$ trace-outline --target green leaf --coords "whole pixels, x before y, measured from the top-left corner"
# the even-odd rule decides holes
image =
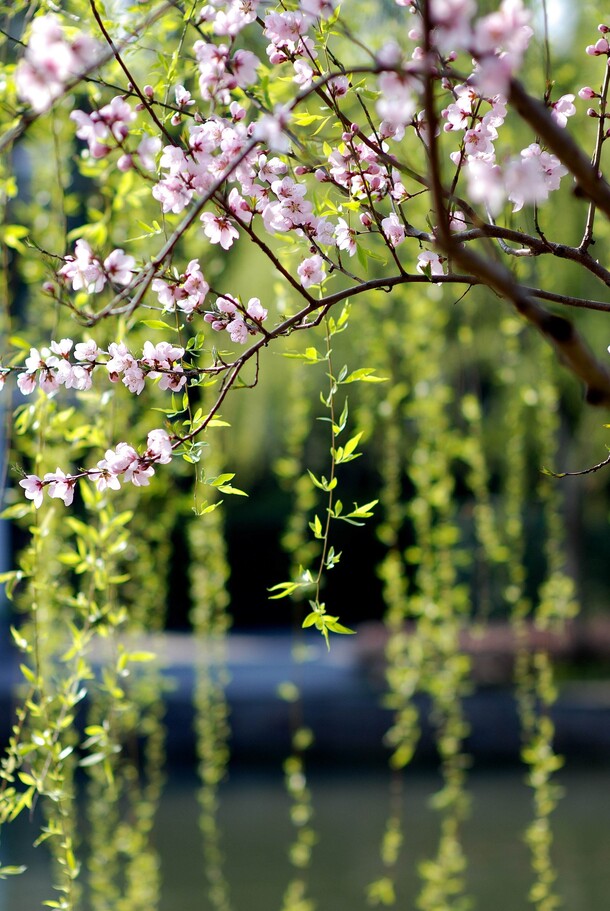
[[[361,368],[352,372],[344,379],[340,381],[342,384],[346,384],[356,382],[367,382],[372,383],[387,382],[388,378],[374,376],[375,372],[374,368]]]
[[[211,486],[218,487],[229,482],[235,477],[235,473],[224,473],[213,479],[210,479],[207,481]]]
[[[318,516],[316,515],[313,522],[309,522],[309,526],[317,539],[324,539],[323,530],[321,522]]]
[[[305,584],[309,583],[297,582],[283,582],[275,585],[268,589],[269,592],[276,592],[275,594],[269,595],[269,599],[272,600],[280,599],[291,595]]]
[[[248,493],[242,490],[229,485],[222,485],[217,488],[220,492],[231,495],[236,495],[248,497]]]
[[[169,325],[162,320],[152,319],[144,319],[139,321],[140,324],[149,327],[147,328],[159,329],[165,331],[169,330],[173,332],[177,332],[179,331],[177,327]]]
[[[338,622],[338,618],[329,617],[325,617],[325,624],[328,629],[333,632],[339,634],[355,634],[356,631],[345,626]]]
[[[19,866],[6,866],[0,867],[0,879],[4,879],[9,876],[18,875],[24,873],[27,869],[27,867],[23,865]]]

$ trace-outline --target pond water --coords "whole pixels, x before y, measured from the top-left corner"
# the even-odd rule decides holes
[[[374,768],[353,769],[342,772],[317,770],[310,778],[318,837],[309,874],[309,892],[319,911],[352,911],[369,907],[364,896],[367,883],[383,874],[377,851],[389,801],[388,775]],[[288,800],[282,786],[281,771],[247,771],[237,766],[222,789],[220,818],[223,834],[223,846],[234,911],[280,911],[283,892],[292,874],[286,852],[293,834],[288,819]],[[531,793],[525,785],[522,769],[475,770],[471,775],[472,812],[464,828],[464,846],[469,862],[467,879],[475,910],[514,911],[531,907],[526,895],[531,884],[528,852],[521,837],[531,815]],[[553,854],[558,873],[558,890],[569,911],[594,911],[607,907],[610,886],[610,768],[578,768],[565,771],[559,778],[566,791],[553,817],[554,845]],[[204,911],[209,908],[197,822],[196,782],[190,769],[172,771],[160,809],[155,836],[161,860],[164,883],[160,911]],[[434,773],[415,769],[404,775],[405,844],[400,869],[397,907],[414,910],[419,884],[416,863],[434,854],[439,820],[428,804],[439,783]],[[44,848],[30,849],[32,835],[26,818],[16,828],[7,830],[3,847],[11,856],[4,863],[29,863],[28,873],[0,884],[0,911],[33,911],[53,896]]]

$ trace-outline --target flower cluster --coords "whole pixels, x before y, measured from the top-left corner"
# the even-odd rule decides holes
[[[153,280],[151,286],[153,291],[157,293],[158,299],[164,310],[168,312],[177,308],[191,318],[194,313],[201,311],[207,294],[209,290],[209,285],[204,278],[198,260],[190,260],[183,274],[175,273],[173,277],[169,279],[157,278]]]
[[[258,298],[251,298],[244,307],[237,299],[224,295],[216,300],[216,309],[205,314],[204,320],[211,324],[212,328],[217,331],[227,330],[233,342],[246,343],[249,334],[255,334],[260,331],[262,322],[266,319],[268,312],[262,305]]]
[[[130,132],[130,125],[138,116],[123,96],[115,96],[110,102],[99,109],[89,113],[79,110],[74,110],[69,117],[77,124],[76,136],[87,142],[89,155],[96,160],[107,157],[114,149],[119,148],[123,152],[117,162],[118,170],[126,171],[135,166],[136,162],[146,171],[153,171],[155,167],[155,159],[162,146],[161,140],[157,136],[143,135],[134,151],[126,151],[126,141]]]
[[[38,385],[48,396],[54,393],[61,387],[83,391],[91,388],[93,371],[97,367],[104,366],[111,382],[121,381],[133,394],[139,394],[143,391],[146,379],[159,379],[159,389],[177,391],[187,382],[182,365],[177,363],[184,357],[185,349],[162,341],[156,345],[149,341],[144,342],[142,357],[136,358],[122,342],[110,344],[107,352],[100,349],[92,339],[75,344],[68,337],[58,341],[52,341],[49,348],[32,348],[25,360],[25,371],[18,373],[17,385],[22,394],[29,395]],[[73,347],[76,363],[70,360]]]
[[[455,100],[442,111],[446,131],[453,132],[464,131],[460,150],[452,153],[451,158],[457,166],[464,165],[468,182],[469,194],[474,201],[483,203],[492,214],[498,214],[507,199],[514,204],[513,211],[518,211],[526,204],[537,204],[547,199],[550,192],[559,188],[561,177],[568,173],[558,158],[534,143],[502,164],[497,161],[495,143],[506,116],[506,99],[501,95],[486,97],[481,94],[477,86],[472,84],[459,84],[453,90]],[[568,116],[570,112],[563,102],[556,116]]]
[[[53,14],[47,14],[33,19],[27,49],[15,72],[15,78],[18,95],[38,113],[44,112],[62,95],[68,83],[93,66],[99,56],[99,45],[85,33],[78,33],[74,39],[69,40],[57,17]]]
[[[92,249],[86,240],[80,239],[76,241],[74,254],[66,256],[64,266],[59,269],[58,275],[71,283],[73,290],[84,290],[90,293],[97,293],[101,291],[108,281],[117,285],[127,286],[132,279],[135,266],[135,260],[133,256],[125,254],[122,249],[116,249],[111,252],[102,263],[94,254]]]
[[[170,218],[163,252],[139,275],[135,258],[119,248],[100,256],[81,238],[58,270],[62,299],[68,289],[93,295],[108,289],[118,296],[111,305],[90,314],[92,324],[109,313],[130,312],[141,305],[176,314],[190,323],[199,318],[240,345],[257,334],[267,341],[284,330],[263,328],[268,313],[257,296],[247,299],[210,289],[208,266],[194,257],[182,272],[170,264],[191,224],[219,253],[251,238],[304,298],[308,314],[316,305],[309,288],[329,285],[338,273],[346,283],[362,282],[355,272],[380,250],[405,280],[411,277],[405,262],[432,280],[441,275],[450,252],[430,218],[416,226],[420,206],[408,204],[444,179],[431,171],[447,145],[453,167],[453,187],[443,187],[447,201],[463,194],[483,211],[465,216],[447,202],[447,220],[455,233],[498,215],[509,202],[515,211],[544,202],[568,171],[557,155],[537,141],[510,155],[495,151],[506,117],[511,80],[522,63],[532,34],[530,14],[521,0],[502,0],[497,11],[479,17],[476,0],[429,0],[427,17],[413,0],[395,0],[414,14],[407,42],[388,41],[376,55],[350,69],[336,59],[329,43],[332,32],[323,21],[337,12],[338,0],[300,0],[290,8],[267,9],[257,0],[210,0],[198,11],[196,40],[185,48],[184,65],[161,90],[133,85],[90,111],[74,110],[70,115],[77,137],[85,143],[84,159],[108,159],[104,169],[136,170],[141,192],[151,194],[165,215],[180,215],[191,206],[183,220]],[[139,357],[120,338],[101,350],[94,341],[53,340],[48,348],[31,348],[24,367],[0,367],[0,385],[15,371],[20,392],[90,389],[96,369],[138,396],[152,379],[161,389],[176,392],[201,375],[225,369],[213,346],[205,350],[210,363],[197,362],[205,335],[198,333],[196,344],[185,342],[192,363],[184,364],[186,349],[167,342],[145,342]],[[89,38],[64,31],[56,15],[34,18],[28,46],[15,74],[17,91],[37,111],[44,111],[72,79],[94,63],[97,47]],[[120,487],[120,478],[143,486],[156,464],[172,457],[167,440],[154,431],[144,455],[122,442],[87,474],[102,489]],[[68,503],[78,476],[58,471],[21,484],[38,506],[44,489]],[[575,113],[574,94],[546,100],[548,114],[561,129]],[[423,153],[428,172],[417,175],[400,144],[408,130]],[[266,46],[266,58],[240,46],[243,29],[259,27]],[[600,26],[601,38],[586,49],[589,56],[610,56],[607,26]],[[268,72],[285,88],[293,84],[292,99],[267,91]],[[579,91],[580,98],[607,100],[588,86]],[[440,116],[432,109],[441,92],[446,92]],[[356,91],[359,105],[345,106],[343,98]],[[473,63],[454,68],[458,56]],[[129,101],[129,92],[139,96],[141,105]],[[139,111],[148,122],[135,126]],[[291,261],[287,248],[300,254]]]
[[[122,482],[130,482],[136,486],[148,486],[154,473],[154,464],[168,464],[172,458],[172,442],[167,432],[162,429],[156,429],[149,432],[147,438],[147,449],[140,456],[133,447],[124,442],[119,443],[114,450],[107,450],[104,459],[97,462],[97,467],[68,476],[59,466],[55,472],[46,473],[42,478],[34,474],[27,474],[18,484],[23,488],[26,498],[32,500],[37,509],[43,504],[44,488],[48,488],[49,497],[61,499],[67,507],[73,502],[76,485],[79,479],[86,478],[94,482],[98,490],[102,491],[108,488],[116,490],[120,488]]]

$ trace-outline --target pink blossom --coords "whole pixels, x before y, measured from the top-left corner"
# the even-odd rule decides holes
[[[96,293],[102,290],[106,282],[106,278],[101,263],[94,255],[90,246],[86,240],[80,239],[76,241],[74,255],[65,256],[65,265],[59,270],[58,275],[72,282],[73,290],[85,289],[89,293]]]
[[[129,445],[125,442],[120,442],[114,450],[108,449],[105,454],[105,467],[111,474],[116,475],[124,473],[138,458],[137,452]]]
[[[122,382],[129,391],[139,396],[145,387],[145,374],[138,366],[134,365],[128,367],[124,372]]]
[[[158,137],[148,136],[144,136],[141,140],[137,147],[136,154],[139,159],[141,167],[148,171],[155,171],[155,158],[161,148],[161,141]]]
[[[244,27],[255,20],[259,0],[228,0],[217,12],[210,7],[203,7],[210,11],[210,16],[213,20],[213,30],[216,35],[227,35],[233,37],[239,33]]]
[[[466,162],[466,174],[468,185],[468,192],[472,201],[482,203],[488,208],[492,215],[496,215],[501,210],[506,198],[506,192],[501,168],[493,160],[482,158],[470,159]]]
[[[189,107],[195,104],[195,100],[192,97],[190,92],[186,90],[184,86],[178,83],[174,88],[174,91],[176,103],[179,107]]]
[[[313,17],[317,17],[327,19],[332,15],[338,4],[339,0],[300,0],[300,4],[302,12]]]
[[[430,251],[423,251],[418,256],[418,260],[416,268],[420,274],[426,274],[427,270],[432,275],[443,275],[444,273],[441,259],[438,253]]]
[[[104,260],[104,269],[109,279],[117,284],[124,285],[128,285],[132,278],[135,265],[135,260],[133,256],[125,254],[122,249],[116,249],[110,253],[108,257]]]
[[[108,352],[112,358],[105,365],[112,382],[118,380],[120,374],[124,372],[127,368],[133,367],[136,363],[135,359],[124,343],[113,343],[109,344]]]
[[[230,64],[231,70],[239,87],[245,88],[255,83],[257,79],[256,70],[261,64],[260,60],[251,51],[240,49],[234,55],[231,59]]]
[[[55,473],[47,473],[44,477],[44,482],[49,484],[49,494],[51,498],[55,498],[62,499],[65,505],[68,506],[73,502],[76,478],[68,476],[58,467]]]
[[[302,287],[306,288],[319,283],[323,281],[325,274],[324,263],[321,256],[316,254],[302,261],[297,268],[297,272],[301,280]]]
[[[74,348],[74,356],[80,361],[86,360],[92,362],[96,360],[99,356],[100,352],[96,342],[92,339],[89,339],[84,342],[77,343]]]
[[[505,171],[505,182],[508,199],[515,203],[513,211],[518,211],[526,204],[536,204],[545,201],[548,197],[549,192],[558,189],[561,177],[568,173],[557,157],[547,152],[543,152],[538,144],[533,143],[522,151],[519,158],[513,158],[507,164]]]
[[[562,96],[555,102],[551,106],[551,116],[560,127],[566,127],[568,118],[572,116],[576,113],[576,108],[573,103],[575,95],[571,94],[567,94]]]
[[[230,336],[232,341],[243,344],[247,341],[248,335],[248,329],[244,320],[241,316],[237,316],[229,322],[226,328]]]
[[[357,249],[356,242],[356,232],[350,228],[347,222],[343,218],[339,218],[335,231],[336,243],[338,249],[347,251],[350,257],[354,255]]]
[[[99,473],[95,479],[95,483],[98,491],[102,492],[108,488],[116,490],[120,489],[121,485],[119,477],[111,472],[108,463],[105,459],[98,461],[97,466]]]
[[[17,378],[17,385],[20,391],[24,395],[29,395],[36,387],[36,373],[20,373]]]
[[[226,216],[216,215],[205,211],[201,216],[200,219],[204,227],[204,232],[209,239],[211,243],[220,245],[224,250],[228,250],[232,246],[235,239],[239,237],[239,233],[230,220]]]
[[[578,95],[581,99],[585,100],[589,100],[599,96],[600,95],[596,92],[589,86],[585,86],[579,90]]]
[[[163,429],[158,428],[149,432],[147,438],[147,447],[146,456],[154,459],[161,464],[166,464],[171,462],[173,452],[170,438],[167,432]]]
[[[94,64],[99,52],[97,43],[81,32],[71,41],[67,38],[58,18],[53,13],[34,18],[31,25],[29,40],[24,57],[17,66],[15,73],[16,86],[19,97],[26,102],[38,113],[45,111],[63,92],[69,81]]]
[[[253,138],[260,142],[264,143],[271,149],[278,152],[286,152],[290,147],[290,138],[286,130],[291,118],[291,112],[288,106],[277,106],[272,114],[265,114],[254,124]]]
[[[171,176],[160,181],[152,188],[152,196],[160,202],[164,213],[171,212],[178,214],[190,203],[193,195],[193,188],[188,186],[183,178],[178,176]]]
[[[246,306],[246,312],[251,318],[257,322],[262,322],[267,318],[268,312],[262,305],[259,298],[251,298]]]
[[[384,235],[392,247],[396,247],[405,240],[405,229],[395,213],[381,220],[381,228]]]
[[[38,508],[42,505],[43,499],[44,487],[40,478],[36,475],[27,475],[26,477],[19,481],[19,485],[24,489],[25,497],[33,501],[35,507]]]
[[[391,71],[380,74],[378,82],[380,95],[377,105],[377,113],[381,119],[395,126],[406,126],[412,121],[417,105],[417,98],[416,93],[418,84],[414,77],[407,72],[399,73]]]
[[[493,133],[484,127],[483,123],[479,123],[475,128],[467,130],[464,135],[464,151],[467,156],[471,157],[481,158],[479,157],[493,158],[495,153],[492,139],[497,133]]]
[[[302,88],[306,89],[310,87],[313,81],[314,71],[305,60],[298,59],[293,63],[295,74],[292,80]]]

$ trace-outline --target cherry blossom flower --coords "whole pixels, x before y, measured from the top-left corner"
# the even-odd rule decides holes
[[[243,318],[238,315],[227,324],[226,328],[230,336],[232,341],[243,344],[247,341],[248,335],[248,328]]]
[[[306,288],[322,282],[325,276],[324,262],[321,256],[316,254],[302,261],[298,267],[297,272],[301,280],[302,287]]]
[[[96,293],[102,290],[106,282],[106,276],[99,260],[95,257],[91,248],[86,240],[80,239],[76,241],[74,255],[65,256],[65,265],[58,270],[58,275],[72,283],[72,287],[75,291],[83,289],[90,293]]]
[[[470,198],[475,202],[481,202],[487,207],[492,215],[496,215],[501,209],[506,199],[506,191],[502,172],[500,168],[494,161],[483,158],[477,158],[466,161],[466,174]]]
[[[43,501],[44,485],[40,478],[36,475],[26,475],[26,477],[19,481],[19,485],[24,489],[25,497],[33,501],[34,505],[37,509],[41,506]]]
[[[120,478],[109,469],[108,462],[104,459],[97,462],[97,468],[99,472],[96,477],[94,473],[91,477],[95,477],[95,483],[98,491],[102,492],[109,488],[115,490],[119,490],[121,486]]]
[[[334,232],[338,249],[347,251],[350,257],[354,255],[357,249],[356,242],[356,232],[350,228],[347,222],[343,218],[339,218]]]
[[[105,365],[109,375],[110,380],[114,382],[118,381],[120,374],[129,368],[135,366],[136,362],[134,357],[123,342],[117,343],[112,342],[109,346],[108,351],[111,357],[109,361]]]
[[[405,240],[405,229],[395,213],[381,220],[381,228],[384,235],[392,247],[396,247]]]
[[[216,215],[205,211],[201,216],[200,219],[204,227],[204,232],[212,244],[219,244],[224,250],[228,250],[232,246],[235,239],[239,237],[239,232],[232,223],[226,216]]]
[[[110,449],[106,451],[105,456],[106,467],[111,474],[118,475],[123,473],[138,459],[138,455],[134,448],[125,442],[120,442],[115,448],[115,450]]]
[[[262,322],[267,318],[268,312],[262,305],[259,298],[251,298],[246,306],[246,312],[251,318],[257,322]]]
[[[76,478],[68,476],[58,467],[54,473],[48,473],[44,475],[44,482],[48,484],[49,488],[49,494],[51,498],[57,498],[62,500],[66,506],[70,506],[73,501],[76,482]]]
[[[139,160],[141,167],[148,171],[155,171],[155,158],[161,148],[162,144],[159,137],[149,136],[144,136],[139,143],[135,153]]]
[[[132,365],[125,370],[122,378],[122,382],[129,391],[137,395],[141,394],[145,387],[145,374],[138,366]]]
[[[135,265],[135,260],[133,256],[125,254],[122,249],[116,249],[110,253],[108,257],[104,260],[104,269],[109,279],[117,284],[124,285],[128,285],[133,277],[133,272]]]
[[[265,114],[255,123],[253,133],[253,138],[260,142],[263,142],[271,149],[278,152],[286,152],[290,147],[290,138],[286,131],[288,125],[291,117],[291,109],[287,106],[277,106],[271,114]]]
[[[78,343],[74,346],[74,354],[78,361],[86,360],[92,362],[96,361],[100,354],[100,350],[96,342],[92,339],[88,339],[88,340]]]
[[[20,392],[24,395],[29,395],[36,387],[36,373],[23,373],[18,375],[17,380],[17,385]]]
[[[300,4],[302,12],[313,17],[317,17],[325,19],[329,18],[334,12],[340,0],[300,0]]]
[[[422,251],[417,258],[418,260],[416,268],[420,274],[426,274],[427,271],[432,275],[443,275],[444,273],[442,262],[438,253],[430,251]]]
[[[170,437],[164,429],[159,428],[149,432],[147,438],[147,447],[146,456],[154,459],[161,464],[167,464],[171,461],[173,453]]]
[[[174,92],[176,104],[181,108],[190,107],[196,103],[191,94],[183,85],[177,84],[174,88]]]
[[[150,482],[150,477],[154,476],[154,469],[151,465],[147,465],[139,460],[132,463],[125,472],[125,481],[131,481],[136,487],[144,486],[148,486]]]
[[[571,94],[567,94],[562,96],[555,102],[551,106],[551,115],[555,122],[561,127],[566,127],[568,118],[572,116],[576,113],[576,108],[573,103],[575,95]]]
[[[99,54],[99,45],[81,31],[73,41],[68,40],[57,16],[52,13],[34,18],[32,22],[29,40],[24,57],[17,66],[15,73],[15,81],[19,97],[26,102],[38,113],[44,112],[63,92],[69,81],[87,69],[93,66]]]
[[[378,115],[382,120],[395,126],[405,126],[411,123],[417,107],[416,95],[417,83],[413,76],[406,72],[400,73],[391,71],[380,74],[378,81],[380,96],[376,106]]]

